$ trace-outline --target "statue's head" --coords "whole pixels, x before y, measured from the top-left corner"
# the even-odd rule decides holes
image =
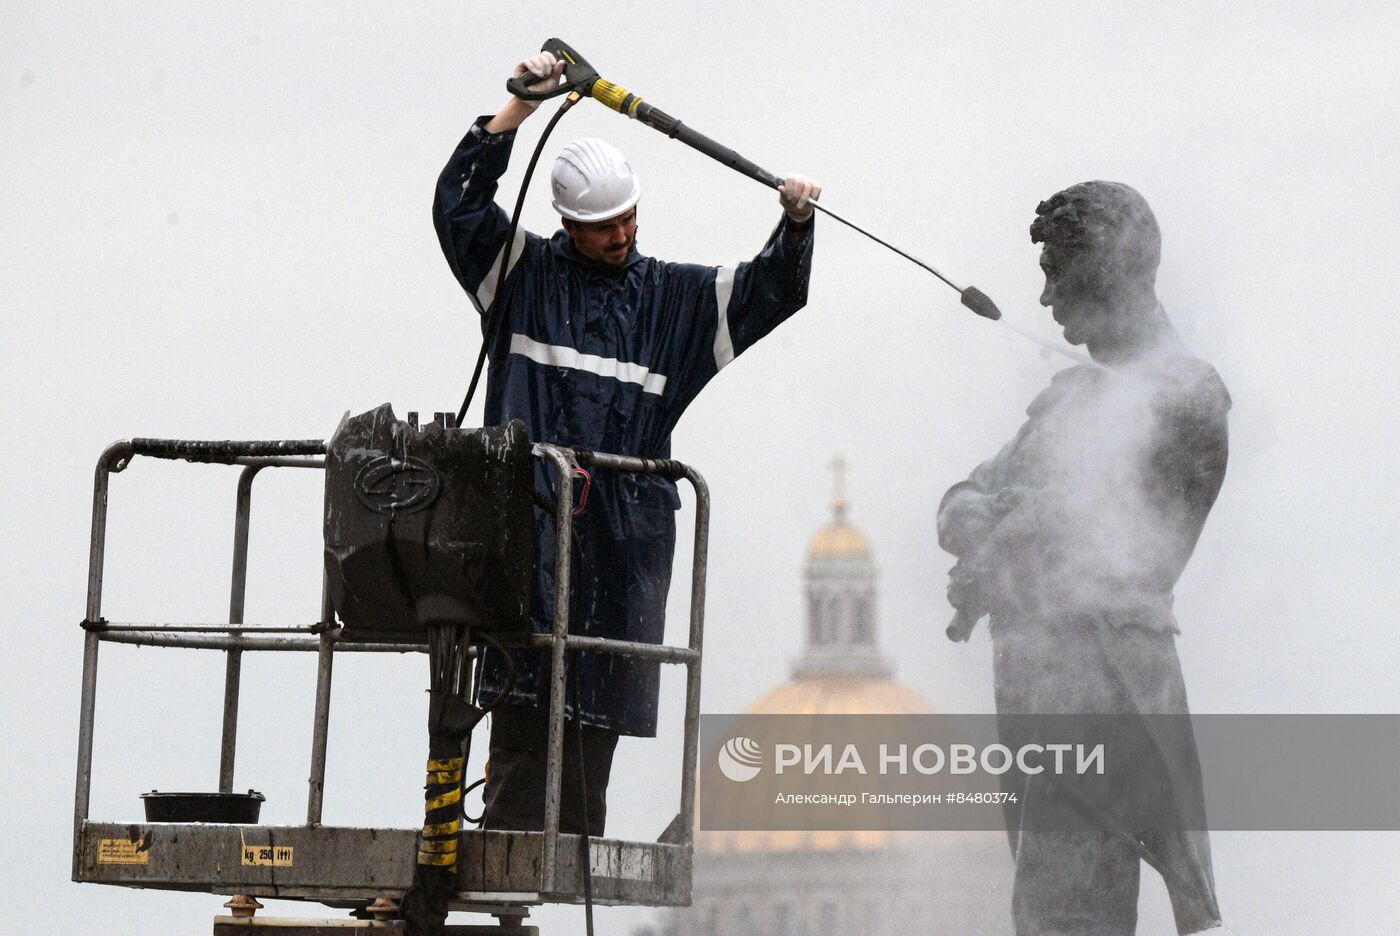
[[[1040,263],[1047,281],[1040,303],[1052,308],[1056,320],[1064,327],[1066,339],[1073,344],[1089,344],[1092,352],[1095,339],[1135,330],[1135,323],[1124,318],[1141,316],[1145,310],[1155,308],[1154,280],[1160,257],[1160,231],[1152,211],[1143,197],[1130,186],[1115,182],[1091,181],[1072,186],[1039,203],[1030,231],[1033,243],[1043,244]]]

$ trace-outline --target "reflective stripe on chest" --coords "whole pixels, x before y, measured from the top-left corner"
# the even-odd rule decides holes
[[[543,365],[582,371],[628,383],[640,385],[643,392],[661,396],[668,378],[664,375],[652,372],[645,366],[581,352],[571,347],[540,342],[517,333],[511,337],[510,354],[517,354]]]

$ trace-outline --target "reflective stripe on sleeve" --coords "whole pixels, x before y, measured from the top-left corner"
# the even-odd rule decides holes
[[[543,343],[517,333],[512,335],[510,353],[517,354],[544,365],[583,371],[629,383],[641,385],[643,392],[659,395],[663,393],[667,379],[665,375],[651,373],[648,368],[642,365],[580,352],[570,347]]]
[[[478,286],[475,295],[479,308],[483,313],[489,309],[494,299],[502,256],[507,246],[503,245],[494,258],[488,271]],[[523,253],[526,241],[526,231],[522,228],[517,228],[511,247],[511,255],[506,273],[509,275]]]
[[[715,293],[718,312],[717,329],[714,344],[714,353],[717,370],[723,369],[735,357],[727,320],[727,310],[733,289],[736,266],[725,266],[718,268],[715,283]]]

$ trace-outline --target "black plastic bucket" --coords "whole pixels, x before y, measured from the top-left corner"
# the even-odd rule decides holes
[[[265,801],[264,795],[254,790],[243,793],[165,793],[154,791],[142,795],[147,822],[197,822],[254,824],[258,822],[261,804]]]

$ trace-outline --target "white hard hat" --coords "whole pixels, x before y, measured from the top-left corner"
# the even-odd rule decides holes
[[[608,143],[598,139],[586,138],[571,143],[564,147],[554,162],[551,173],[554,208],[564,217],[581,222],[601,221],[615,217],[635,205],[640,197],[640,182],[620,151]]]

